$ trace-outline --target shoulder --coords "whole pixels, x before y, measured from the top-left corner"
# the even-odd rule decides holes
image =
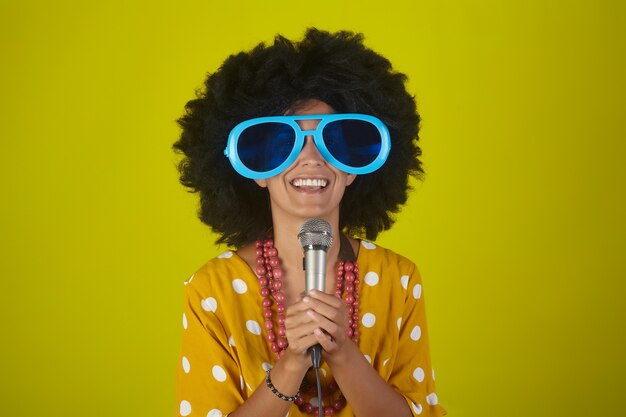
[[[416,264],[409,259],[391,250],[369,241],[363,240],[360,242],[358,259],[359,263],[370,268],[374,268],[384,270],[397,270],[407,275],[412,275],[417,272]]]
[[[231,286],[233,280],[243,277],[250,273],[248,265],[232,250],[227,250],[206,262],[194,272],[192,276],[184,283],[188,290],[193,290],[201,292],[212,291],[218,291],[225,286]]]

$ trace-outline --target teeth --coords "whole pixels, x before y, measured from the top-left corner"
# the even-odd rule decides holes
[[[294,180],[293,180],[292,184],[297,187],[307,186],[308,187],[325,187],[327,184],[327,180],[323,179],[306,179],[298,178]]]

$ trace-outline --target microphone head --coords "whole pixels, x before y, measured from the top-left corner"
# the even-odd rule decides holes
[[[305,221],[302,225],[299,232],[298,237],[300,244],[304,249],[310,246],[321,246],[325,251],[331,246],[333,239],[330,224],[324,220],[317,218],[313,218]]]

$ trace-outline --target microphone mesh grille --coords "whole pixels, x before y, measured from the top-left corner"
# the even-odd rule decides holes
[[[317,218],[313,218],[304,222],[301,227],[298,236],[299,241],[301,246],[304,247],[312,245],[317,246],[324,246],[327,250],[331,245],[333,240],[331,230],[329,223],[322,219]]]

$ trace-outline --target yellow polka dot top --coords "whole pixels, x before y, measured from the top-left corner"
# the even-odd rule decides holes
[[[219,417],[228,415],[247,399],[258,386],[265,385],[265,371],[273,366],[275,358],[265,337],[259,284],[255,274],[235,252],[228,251],[205,263],[185,284],[181,355],[176,378],[176,416]],[[443,416],[447,412],[439,405],[435,387],[435,375],[431,363],[421,278],[414,264],[407,259],[387,249],[362,240],[357,260],[361,278],[359,293],[360,302],[359,349],[383,379],[404,396],[414,416]],[[332,378],[331,370],[324,363],[321,374],[322,384],[329,383]],[[289,417],[311,417],[293,405],[288,412]],[[336,416],[343,417],[354,416],[348,403]]]

